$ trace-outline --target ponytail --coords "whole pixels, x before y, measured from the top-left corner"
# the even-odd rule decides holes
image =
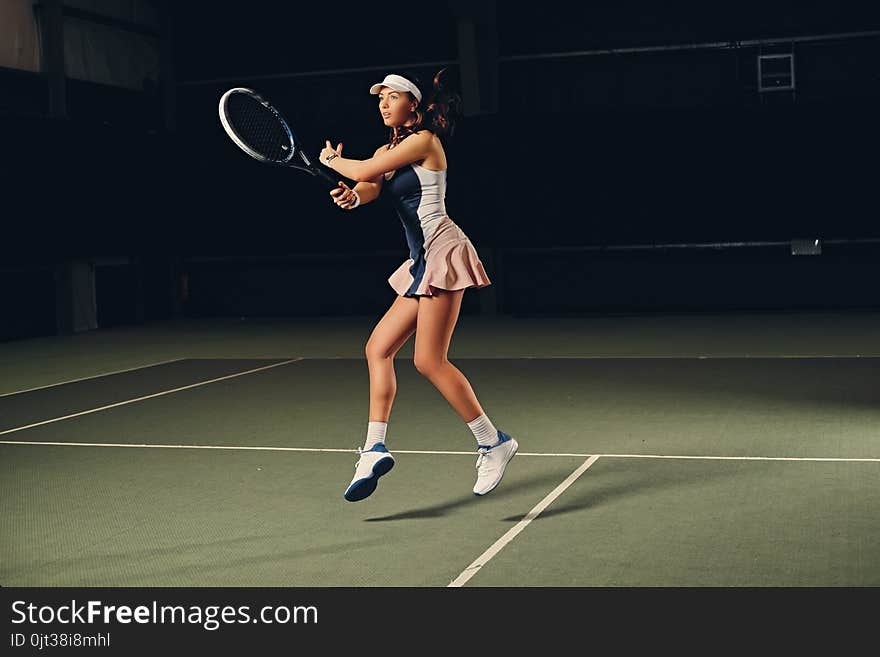
[[[408,136],[420,130],[428,129],[439,137],[452,136],[454,132],[455,122],[461,112],[462,102],[460,96],[444,82],[447,69],[443,68],[434,76],[431,90],[427,97],[426,106],[423,112],[419,106],[415,111],[416,116],[414,124],[407,126],[402,126],[396,130],[392,129],[389,140],[390,146],[394,146]],[[413,82],[421,89],[418,79],[412,75],[404,75]]]
[[[430,118],[432,131],[439,136],[453,136],[455,121],[461,110],[461,99],[458,94],[448,89],[448,85],[441,81],[441,77],[446,71],[445,67],[435,75],[430,99],[426,108],[426,113]]]

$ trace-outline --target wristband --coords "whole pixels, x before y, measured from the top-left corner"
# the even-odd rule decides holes
[[[353,193],[355,197],[355,201],[351,206],[349,209],[353,209],[359,206],[360,202],[360,198],[358,194],[358,193],[353,190],[352,189],[352,193]]]

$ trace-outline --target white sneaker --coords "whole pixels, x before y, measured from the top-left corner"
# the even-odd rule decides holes
[[[479,455],[476,464],[478,473],[476,482],[473,489],[473,493],[479,496],[487,494],[499,484],[504,474],[506,467],[518,450],[518,442],[507,434],[498,429],[498,434],[501,442],[491,447],[481,447],[477,450]]]
[[[393,457],[382,443],[377,443],[369,451],[358,450],[360,457],[355,467],[355,474],[344,494],[344,498],[349,501],[359,501],[369,496],[375,491],[379,478],[391,470],[395,462]]]

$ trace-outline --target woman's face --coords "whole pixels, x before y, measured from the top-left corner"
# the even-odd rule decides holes
[[[378,96],[380,113],[386,126],[391,127],[398,127],[404,125],[414,118],[414,112],[415,102],[408,92],[400,92],[388,87],[383,87],[379,92]]]

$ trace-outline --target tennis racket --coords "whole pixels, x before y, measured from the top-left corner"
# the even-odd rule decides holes
[[[228,135],[239,148],[258,161],[271,164],[286,166],[304,171],[326,183],[332,188],[337,188],[340,177],[335,178],[320,167],[309,160],[294,133],[279,111],[253,90],[245,88],[232,88],[224,93],[219,102],[219,114],[222,125]]]

